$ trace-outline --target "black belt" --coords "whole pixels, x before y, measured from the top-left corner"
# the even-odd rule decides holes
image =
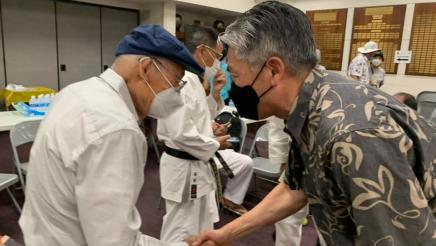
[[[186,152],[179,150],[171,148],[167,146],[165,146],[165,151],[167,154],[177,158],[188,160],[199,160],[199,159]]]
[[[199,159],[186,152],[176,149],[166,146],[165,147],[165,151],[167,154],[177,158],[188,160],[199,160]],[[234,175],[232,171],[226,162],[218,152],[216,152],[215,155],[218,159],[222,165],[224,170],[229,178],[233,178],[235,176]],[[210,162],[214,160],[212,159],[208,161]]]

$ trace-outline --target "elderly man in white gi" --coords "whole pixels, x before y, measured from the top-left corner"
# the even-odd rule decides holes
[[[23,232],[26,245],[47,246],[109,245],[141,246],[164,245],[187,245],[183,243],[166,243],[140,233],[141,218],[135,206],[138,196],[143,184],[147,147],[144,135],[137,122],[147,116],[162,118],[181,108],[183,104],[179,91],[185,83],[181,81],[185,70],[201,73],[203,69],[198,66],[188,50],[176,38],[159,26],[155,25],[144,25],[136,28],[119,43],[116,52],[117,57],[112,66],[100,75],[71,85],[62,90],[55,99],[48,114],[41,124],[31,152],[27,181],[26,198],[22,215],[19,222]]]
[[[188,71],[183,78],[189,82],[181,93],[185,103],[183,108],[171,116],[163,120],[158,120],[158,137],[165,142],[166,150],[161,159],[160,166],[161,195],[165,200],[166,210],[161,231],[161,239],[169,241],[185,239],[204,230],[213,228],[213,223],[219,220],[215,195],[215,179],[208,161],[213,158],[218,149],[231,147],[227,140],[229,136],[214,137],[211,120],[224,105],[220,97],[220,91],[225,84],[225,77],[222,71],[217,72],[219,67],[218,59],[221,55],[222,46],[217,43],[217,34],[213,29],[205,28],[200,28],[194,34],[192,39],[187,45],[194,57],[200,65],[205,67],[205,80],[210,78],[214,80],[210,95],[206,96],[204,86],[208,82],[202,83],[198,76]],[[235,176],[228,180],[223,196],[223,206],[241,214],[247,212],[241,205],[247,191],[253,173],[253,163],[251,158],[228,149],[219,152]]]

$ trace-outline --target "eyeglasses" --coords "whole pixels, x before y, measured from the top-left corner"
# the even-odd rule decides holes
[[[168,70],[162,63],[160,60],[155,57],[147,57],[151,59],[154,65],[157,69],[168,84],[174,89],[178,92],[180,92],[187,83],[187,81],[183,80],[183,79],[176,76],[173,77],[176,77],[178,82],[177,81],[176,86],[173,85],[162,70],[164,70],[169,73],[172,74]],[[148,58],[146,57],[141,57],[139,61],[140,61],[145,58]]]
[[[211,47],[207,45],[202,45],[207,48],[208,52],[210,52],[211,51],[215,56],[218,60],[222,60],[221,59],[223,56],[224,55],[220,52],[219,52]]]

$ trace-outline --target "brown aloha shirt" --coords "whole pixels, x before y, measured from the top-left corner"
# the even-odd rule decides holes
[[[359,82],[353,81],[334,73],[322,75],[314,69],[306,80],[295,109],[289,116],[286,127],[296,143],[298,158],[290,163],[285,180],[292,188],[302,187],[309,199],[310,209],[327,244],[332,245],[436,245],[436,198],[436,134],[433,128],[411,109],[401,104],[388,94]],[[300,175],[297,168],[300,163],[301,169]]]

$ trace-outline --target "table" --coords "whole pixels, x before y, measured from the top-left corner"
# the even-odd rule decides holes
[[[9,131],[16,125],[22,122],[36,120],[41,120],[44,116],[27,117],[16,111],[4,111],[0,112],[0,132],[3,131]]]

